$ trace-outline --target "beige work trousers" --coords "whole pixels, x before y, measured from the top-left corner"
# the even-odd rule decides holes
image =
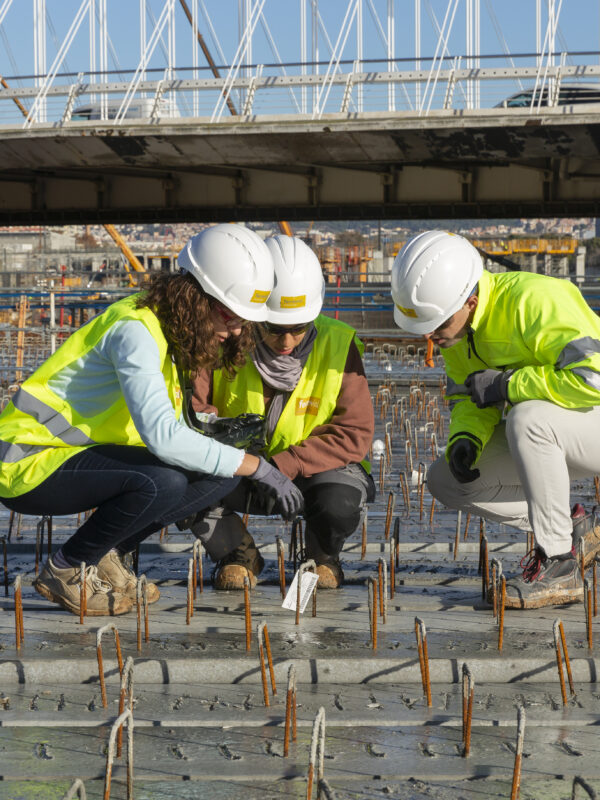
[[[572,523],[570,516],[570,481],[600,474],[600,406],[582,409],[565,409],[546,401],[532,400],[516,404],[510,411],[505,421],[499,424],[476,466],[480,471],[480,477],[471,483],[461,484],[452,475],[444,456],[433,463],[428,471],[427,482],[431,494],[446,506],[468,512],[524,530],[534,530],[536,543],[550,556],[566,553],[571,549]]]

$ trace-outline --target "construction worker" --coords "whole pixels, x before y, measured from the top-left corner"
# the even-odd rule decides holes
[[[302,496],[293,483],[263,459],[201,435],[183,424],[180,373],[220,365],[226,373],[242,362],[253,338],[246,321],[266,318],[266,302],[274,282],[272,258],[263,241],[251,231],[235,224],[214,226],[191,238],[179,258],[180,274],[158,276],[146,291],[121,299],[76,332],[25,381],[0,416],[0,499],[12,511],[35,515],[63,515],[96,509],[48,561],[33,586],[41,595],[78,615],[80,563],[86,564],[87,610],[88,615],[120,614],[129,610],[135,597],[136,577],[122,561],[146,537],[185,515],[211,505],[232,491],[242,475],[250,477],[292,514],[302,510]],[[149,603],[159,599],[157,587],[147,584]],[[220,556],[218,542],[213,542],[211,553]]]
[[[362,505],[375,496],[374,484],[363,463],[374,435],[374,413],[361,358],[362,347],[350,326],[320,314],[324,295],[324,282],[321,267],[315,253],[299,238],[277,235],[265,241],[274,259],[275,287],[267,303],[267,319],[257,326],[260,337],[251,356],[231,381],[223,371],[200,370],[194,382],[193,405],[195,412],[234,416],[244,411],[266,414],[267,430],[264,456],[301,490],[305,505],[305,556],[316,561],[320,588],[338,588],[344,579],[339,557],[344,541],[359,525]],[[215,585],[217,589],[241,589],[247,574],[253,587],[264,563],[253,539],[235,511],[262,514],[270,510],[248,481],[242,481],[220,507],[190,526],[198,536],[215,526],[232,544],[231,551],[216,564]]]
[[[395,322],[406,331],[424,336],[441,348],[447,375],[447,394],[452,412],[446,454],[431,465],[427,483],[432,495],[446,505],[528,531],[534,530],[535,548],[522,563],[523,573],[507,580],[506,606],[518,608],[531,608],[583,600],[582,580],[575,554],[582,539],[588,563],[600,549],[599,531],[579,504],[570,514],[570,481],[600,473],[600,321],[572,282],[536,274],[517,272],[493,274],[485,270],[479,252],[463,237],[436,230],[423,233],[408,241],[393,263],[392,290]]]

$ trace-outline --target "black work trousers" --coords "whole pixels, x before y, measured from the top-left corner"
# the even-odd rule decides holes
[[[93,566],[113,547],[122,553],[132,552],[138,544],[153,533],[177,520],[216,504],[238,484],[239,477],[222,478],[187,470],[162,462],[144,447],[112,445],[102,445],[89,448],[73,456],[36,488],[16,498],[2,498],[3,504],[12,511],[34,515],[65,515],[96,509],[62,547],[65,558],[74,565],[82,561]]]

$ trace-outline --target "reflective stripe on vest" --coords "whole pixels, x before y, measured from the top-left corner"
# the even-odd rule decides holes
[[[97,444],[113,444],[144,446],[122,395],[110,408],[93,416],[83,417],[50,388],[49,382],[64,368],[73,369],[77,362],[93,349],[112,326],[122,320],[136,320],[144,324],[158,346],[163,375],[176,417],[181,416],[182,406],[181,391],[176,369],[168,353],[168,346],[157,318],[149,308],[136,308],[138,295],[132,295],[113,304],[103,313],[78,330],[26,380],[0,415],[0,497],[15,497],[33,489],[68,459],[85,448]]]
[[[269,457],[305,440],[314,428],[327,423],[331,418],[336,406],[350,345],[355,337],[355,331],[345,323],[320,315],[315,321],[317,333],[311,352],[301,374],[300,380],[288,400],[265,451],[265,456]],[[231,380],[220,370],[213,373],[213,394],[212,401],[222,416],[236,416],[244,412],[264,414],[265,409],[262,380],[253,362],[249,357],[246,363]],[[357,346],[362,350],[362,344],[356,339]]]

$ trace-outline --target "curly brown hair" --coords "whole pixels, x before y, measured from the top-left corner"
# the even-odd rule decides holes
[[[252,324],[245,324],[239,336],[230,336],[221,344],[216,337],[211,315],[210,298],[195,279],[187,272],[174,275],[164,273],[153,277],[148,288],[138,297],[137,306],[150,308],[158,318],[169,347],[169,351],[179,368],[193,372],[202,369],[225,369],[230,377],[234,374],[235,368],[244,365],[248,353],[254,345]]]

